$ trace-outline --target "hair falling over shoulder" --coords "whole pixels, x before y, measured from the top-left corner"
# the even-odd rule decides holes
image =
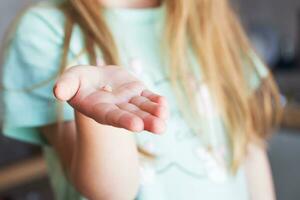
[[[257,73],[252,57],[253,51],[235,13],[229,4],[228,0],[165,0],[161,3],[165,5],[166,11],[164,38],[165,43],[163,47],[168,59],[168,66],[173,66],[169,69],[171,81],[173,85],[183,112],[189,121],[199,118],[199,113],[195,112],[197,104],[194,88],[196,77],[192,77],[189,67],[188,52],[190,48],[201,69],[202,75],[210,91],[225,124],[230,140],[232,157],[231,168],[235,173],[245,157],[248,144],[253,142],[262,145],[264,141],[272,131],[279,123],[282,110],[278,90],[271,74],[264,78],[259,88],[255,91],[251,91],[249,84],[246,79],[243,66],[248,65],[253,73]],[[97,0],[66,0],[61,7],[65,14],[67,19],[65,27],[65,43],[61,71],[64,70],[73,25],[78,24],[84,34],[86,48],[91,64],[96,64],[96,56],[95,49],[100,48],[107,64],[119,64],[117,47],[100,11],[101,7]],[[191,105],[190,109],[186,110],[186,104]]]

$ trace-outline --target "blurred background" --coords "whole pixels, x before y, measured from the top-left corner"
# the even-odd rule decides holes
[[[300,135],[300,0],[232,0],[240,15],[253,44],[261,55],[273,70],[276,80],[280,87],[283,98],[287,102],[282,124],[282,128],[269,140],[269,156],[273,173],[278,200],[300,200]],[[33,146],[5,138],[0,133],[0,200],[37,200],[41,199],[46,200],[52,200],[53,196],[46,172],[46,168],[39,147]],[[27,5],[38,0],[8,0],[10,1],[0,0],[0,40],[2,40],[4,33],[12,19]]]

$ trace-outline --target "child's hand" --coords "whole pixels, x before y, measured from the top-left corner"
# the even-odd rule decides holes
[[[57,99],[70,102],[69,103],[72,107],[87,116],[102,124],[123,128],[133,131],[138,131],[147,130],[156,133],[162,133],[165,129],[165,120],[168,116],[167,103],[165,98],[154,93],[146,89],[145,85],[131,74],[121,67],[113,66],[96,67],[94,66],[75,66],[64,72],[57,82],[54,88],[54,94]]]

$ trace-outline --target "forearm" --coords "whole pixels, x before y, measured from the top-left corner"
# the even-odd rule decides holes
[[[252,200],[274,200],[276,199],[271,171],[269,164],[267,155],[265,149],[262,148],[255,145],[251,145],[248,149],[248,153],[245,165],[250,195]]]
[[[139,170],[138,165],[138,155],[132,133],[121,129],[101,125],[79,113],[76,113],[77,141],[74,157],[71,169],[71,179],[79,190],[90,199],[121,200],[126,200],[133,199],[137,192],[139,180],[138,174]]]
[[[77,125],[73,122],[65,122],[61,124],[60,129],[55,124],[46,126],[41,128],[41,132],[56,151],[68,178],[77,189],[81,193],[89,199],[94,200],[132,200],[137,192],[139,180],[138,173],[139,172],[136,146],[134,142],[132,134],[124,130],[101,125],[88,118],[77,113],[76,120]]]

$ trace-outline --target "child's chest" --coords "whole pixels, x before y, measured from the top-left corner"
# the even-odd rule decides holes
[[[227,138],[221,121],[219,117],[213,113],[214,107],[209,98],[203,98],[204,102],[199,102],[205,117],[195,123],[201,124],[202,129],[202,133],[196,133],[191,129],[190,124],[183,116],[167,72],[173,66],[166,66],[162,50],[161,40],[158,34],[153,29],[147,28],[143,29],[119,32],[114,35],[122,65],[124,67],[144,82],[149,89],[167,98],[170,115],[167,121],[167,129],[164,134],[157,136],[145,131],[137,134],[135,138],[138,146],[147,152],[155,155],[155,159],[151,161],[141,156],[141,166],[142,176],[145,182],[149,181],[154,176],[158,176],[176,168],[179,173],[183,173],[192,178],[205,179],[210,178],[212,181],[219,182],[225,181],[228,175],[228,151]],[[204,85],[199,88],[203,91],[194,91],[206,94],[207,89]],[[101,55],[99,59],[101,63]]]
[[[152,161],[142,156],[142,176],[145,182],[150,181],[153,177],[167,172],[173,168],[177,169],[179,173],[183,173],[193,178],[204,179],[210,178],[213,181],[220,182],[225,181],[228,175],[227,162],[228,156],[226,155],[228,150],[226,140],[225,132],[219,117],[209,114],[207,118],[203,118],[199,123],[203,124],[203,133],[195,133],[185,119],[178,104],[177,98],[175,94],[166,71],[160,49],[160,43],[153,38],[151,43],[141,48],[139,48],[144,40],[140,40],[140,45],[136,44],[129,47],[125,53],[121,52],[121,56],[125,67],[133,73],[153,91],[167,98],[170,114],[167,124],[167,131],[162,135],[157,136],[147,132],[138,133],[136,136],[137,145],[145,151],[155,155],[155,159]],[[215,105],[205,103],[205,106],[208,111],[213,109],[208,107]]]

